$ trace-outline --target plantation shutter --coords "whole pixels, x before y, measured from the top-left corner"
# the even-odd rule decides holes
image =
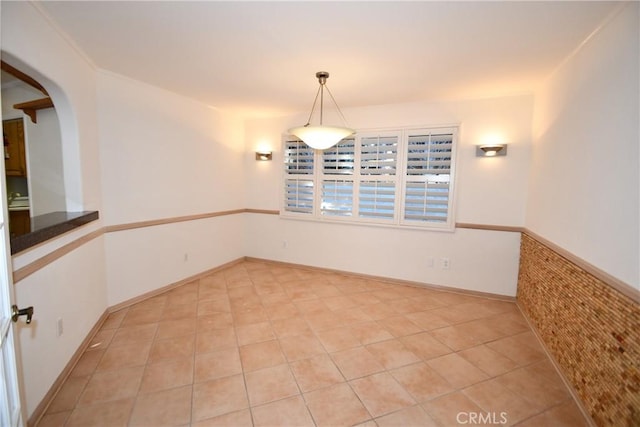
[[[353,181],[347,180],[328,180],[324,179],[322,183],[322,194],[321,211],[322,215],[335,216],[352,216],[353,196]]]
[[[358,193],[358,216],[364,218],[389,221],[393,221],[395,217],[395,204],[397,184],[398,150],[400,133],[371,134],[362,136],[360,143],[360,179]]]
[[[337,145],[326,150],[322,153],[323,169],[323,173],[327,175],[353,175],[355,160],[355,142],[354,138],[348,138],[341,141]]]
[[[315,219],[438,229],[452,229],[454,225],[453,204],[453,174],[458,127],[435,127],[431,128],[409,128],[379,131],[359,132],[354,136],[344,139],[334,146],[322,151],[312,149],[295,137],[287,136],[283,139],[284,155],[284,192],[282,214]]]
[[[396,181],[361,181],[359,191],[359,217],[391,220],[394,218],[396,185]]]
[[[451,168],[454,132],[434,133],[410,133],[407,142],[407,154],[404,209],[404,220],[410,222],[447,223],[449,219],[450,201]]]
[[[360,147],[361,151],[360,166],[360,171],[361,175],[396,175],[397,157],[398,137],[394,135],[392,136],[382,136],[362,137]]]
[[[314,187],[314,184],[312,180],[288,179],[285,182],[285,210],[292,212],[311,214],[313,213]]]
[[[352,216],[353,210],[353,198],[354,184],[353,179],[355,160],[355,140],[353,137],[342,140],[335,146],[323,151],[322,156],[322,175],[321,205],[320,207],[321,215],[335,217],[348,217]]]
[[[287,139],[284,144],[284,166],[285,170],[284,201],[284,210],[290,212],[306,214],[313,214],[314,198],[314,150],[298,139]]]
[[[314,150],[298,139],[293,139],[285,141],[284,153],[285,173],[297,175],[299,174],[308,175],[313,175],[313,170]]]

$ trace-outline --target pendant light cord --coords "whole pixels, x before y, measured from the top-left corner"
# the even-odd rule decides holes
[[[346,119],[340,108],[334,98],[331,92],[326,84],[320,83],[318,90],[315,97],[309,117],[307,122],[304,126],[309,126],[314,112],[317,104],[318,96],[320,96],[320,126],[323,122],[323,109],[324,89],[326,86],[327,91],[331,98],[342,121],[344,125],[348,126]]]
[[[305,126],[309,126],[311,121],[311,119],[315,110],[316,105],[318,97],[322,89],[322,85],[321,83],[316,94],[312,107],[307,123],[306,122]],[[321,104],[321,108],[322,110],[322,106]]]
[[[346,119],[337,103],[334,98],[328,87],[326,87],[327,91],[329,94],[343,122],[343,124],[349,127],[347,123]]]

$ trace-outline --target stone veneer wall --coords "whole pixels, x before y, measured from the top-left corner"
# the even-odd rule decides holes
[[[517,295],[518,304],[528,316],[549,351],[557,361],[565,377],[573,386],[593,420],[600,426],[640,426],[640,304],[616,290],[525,233],[522,236]]]

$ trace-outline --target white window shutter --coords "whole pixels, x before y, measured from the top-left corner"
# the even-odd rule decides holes
[[[358,208],[359,216],[365,218],[373,218],[377,219],[394,220],[395,205],[396,181],[361,181],[359,188],[359,201]]]
[[[314,182],[313,178],[314,170],[314,150],[296,138],[284,140],[284,162],[285,174],[284,197],[283,203],[284,211],[301,214],[307,214],[312,215],[314,206]]]
[[[353,175],[354,171],[355,157],[355,140],[353,137],[344,139],[335,146],[323,151],[322,156],[322,170],[325,175]]]
[[[365,136],[361,138],[360,149],[360,173],[363,175],[396,175],[398,151],[398,137],[394,135],[391,136]]]
[[[284,139],[284,204],[283,213],[317,219],[361,222],[440,229],[450,229],[454,224],[452,216],[453,165],[457,133],[457,127],[358,132],[354,137],[346,138],[335,146],[323,151],[315,151],[293,136]]]
[[[321,208],[321,214],[327,216],[351,216],[353,207],[353,181],[349,180],[328,180],[324,179],[322,183]]]
[[[285,181],[284,198],[284,209],[289,212],[293,212],[307,214],[313,214],[314,188],[314,184],[313,180],[305,179],[288,179]]]
[[[290,174],[297,174],[312,175],[314,172],[314,150],[298,139],[289,139],[285,141],[284,148],[284,159],[285,173]]]
[[[448,223],[451,201],[449,196],[451,179],[451,169],[454,139],[454,131],[437,132],[438,130],[431,132],[427,130],[423,132],[415,131],[409,134],[407,140],[407,146],[404,211],[403,220],[409,222]]]

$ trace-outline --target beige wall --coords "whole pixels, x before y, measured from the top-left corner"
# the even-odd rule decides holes
[[[246,254],[250,256],[331,268],[443,286],[514,296],[516,291],[519,245],[519,233],[457,229],[453,232],[403,229],[286,219],[275,216],[247,215],[246,236]],[[532,96],[524,95],[491,99],[385,105],[343,110],[350,125],[359,130],[411,126],[460,125],[459,144],[457,150],[454,217],[457,222],[520,227],[524,225],[527,179],[530,159]],[[288,128],[306,119],[301,115],[268,120],[248,121],[246,127],[246,205],[251,208],[276,210],[280,208],[283,166],[282,162],[281,135]],[[475,146],[489,140],[509,143],[508,156],[495,158],[475,158]],[[252,152],[262,145],[274,150],[274,160],[270,162],[255,162]],[[440,258],[450,258],[450,270],[441,269]]]
[[[244,208],[244,145],[241,121],[235,116],[223,114],[198,102],[146,84],[106,72],[98,72],[98,116],[100,124],[100,157],[102,168],[103,216],[106,226],[203,214]],[[108,233],[105,237],[108,286],[108,305],[112,306],[150,291],[244,256],[242,214]]]
[[[541,236],[635,288],[640,290],[640,196],[639,109],[640,19],[638,2],[629,2],[624,9],[602,28],[551,76],[536,95],[533,132],[534,136],[530,184],[528,191],[526,227]]]
[[[43,17],[32,4],[25,2],[10,2],[2,5],[2,42],[3,60],[33,76],[45,87],[53,99],[59,119],[64,150],[66,201],[68,210],[101,210],[100,166],[98,155],[98,134],[95,98],[96,91],[94,70]],[[35,306],[33,326],[19,328],[19,342],[24,376],[22,385],[27,415],[31,414],[76,350],[107,307],[107,289],[103,239],[95,239],[15,285],[16,303],[20,306]],[[27,254],[13,258],[13,268],[17,269],[61,247],[64,243],[81,237],[100,227],[99,222],[65,235],[62,239],[42,245]],[[56,321],[61,318],[64,324],[63,336],[56,336]]]

